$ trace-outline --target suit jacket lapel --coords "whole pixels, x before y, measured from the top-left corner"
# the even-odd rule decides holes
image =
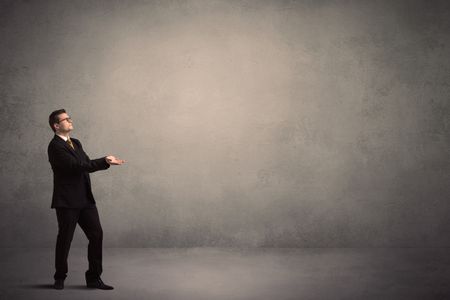
[[[76,152],[75,153],[74,149],[71,148],[67,142],[66,142],[60,137],[55,134],[54,139],[56,139],[56,140],[64,145],[64,147],[70,151],[71,154],[77,157]]]

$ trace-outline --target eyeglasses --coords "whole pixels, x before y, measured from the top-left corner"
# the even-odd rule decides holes
[[[66,117],[68,118],[65,118],[61,120],[58,121],[58,124],[66,120],[71,123],[72,123],[72,121],[71,117]]]

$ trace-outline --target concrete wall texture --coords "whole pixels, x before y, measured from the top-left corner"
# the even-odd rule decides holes
[[[0,1],[1,190],[0,219],[0,247],[53,247],[56,241],[57,225],[55,211],[50,209],[52,190],[52,173],[47,156],[47,146],[53,135],[47,123],[49,112],[64,107],[74,119],[73,137],[80,139],[91,159],[111,154],[127,160],[127,164],[90,175],[105,234],[104,245],[115,247],[178,247],[201,246],[276,247],[419,247],[450,246],[450,7],[449,1],[204,1]],[[84,245],[88,242],[78,227],[73,245]]]

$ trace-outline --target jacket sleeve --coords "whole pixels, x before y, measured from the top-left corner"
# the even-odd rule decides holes
[[[64,147],[56,144],[53,144],[49,146],[48,152],[49,160],[53,168],[63,170],[77,172],[87,172],[91,173],[96,171],[108,169],[110,166],[107,162],[105,157],[100,158],[91,160],[86,154],[87,159],[85,161],[81,160],[73,155]]]

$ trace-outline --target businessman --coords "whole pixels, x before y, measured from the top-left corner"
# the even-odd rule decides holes
[[[100,277],[102,273],[102,249],[103,231],[100,223],[99,216],[92,191],[89,173],[107,169],[112,165],[120,165],[126,162],[111,155],[91,160],[84,151],[79,140],[70,137],[69,133],[73,130],[72,120],[63,108],[50,113],[49,124],[55,134],[48,147],[48,156],[53,172],[53,180],[54,184],[51,208],[55,208],[58,225],[58,232],[55,253],[55,260],[54,289],[64,289],[64,281],[67,276],[68,268],[67,260],[75,228],[78,223],[88,239],[88,257],[89,267],[85,274],[86,283],[87,287],[105,290],[110,290],[114,288],[104,283]]]

